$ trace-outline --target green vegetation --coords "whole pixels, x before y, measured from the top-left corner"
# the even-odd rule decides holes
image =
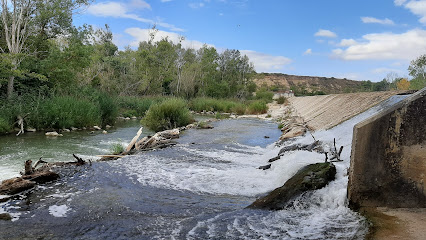
[[[154,131],[160,131],[188,125],[190,123],[193,121],[192,117],[187,106],[187,104],[184,100],[176,98],[171,98],[159,103],[153,104],[147,112],[145,117],[140,122],[149,128]]]
[[[85,99],[78,99],[66,96],[62,96],[58,97],[55,97],[41,102],[39,107],[35,113],[34,111],[34,116],[30,118],[29,123],[32,126],[36,128],[53,128],[57,129],[74,127],[89,126],[93,126],[101,123],[101,108],[94,103]]]
[[[122,144],[118,143],[115,143],[117,144],[114,144],[111,146],[111,150],[113,155],[117,155],[123,153],[125,149],[124,148]]]
[[[230,109],[231,113],[233,113],[238,115],[242,115],[245,114],[246,110],[246,106],[242,103],[237,103]]]
[[[265,102],[261,100],[257,100],[250,103],[247,108],[247,113],[250,114],[263,114],[267,112],[268,108]]]
[[[285,97],[281,96],[277,99],[277,103],[279,104],[283,104],[287,102],[287,99]]]
[[[274,93],[269,91],[264,88],[260,89],[260,90],[256,92],[256,97],[254,97],[258,100],[262,100],[267,103],[269,103],[273,101],[273,99]]]
[[[139,117],[143,117],[150,107],[154,102],[159,102],[158,98],[154,97],[147,97],[125,96],[121,96],[117,98],[117,103],[121,113],[123,117],[130,117],[134,116]]]
[[[5,133],[14,128],[18,116],[26,116],[24,124],[31,127],[42,128],[82,127],[94,124],[103,126],[114,123],[117,115],[128,117],[143,117],[151,105],[161,102],[164,98],[177,97],[188,99],[199,98],[209,102],[203,107],[195,103],[194,108],[198,109],[228,112],[233,108],[240,109],[238,101],[242,101],[251,96],[256,87],[251,80],[254,73],[254,69],[247,56],[243,55],[237,50],[226,50],[220,53],[214,47],[204,46],[200,49],[183,48],[181,44],[173,42],[166,37],[159,41],[154,41],[157,31],[154,27],[151,31],[150,39],[140,43],[137,49],[119,50],[112,42],[113,36],[108,26],[102,29],[95,30],[90,26],[85,25],[78,28],[72,26],[72,11],[75,7],[87,4],[87,0],[77,1],[67,4],[69,0],[59,0],[52,4],[48,1],[37,1],[37,5],[32,6],[34,14],[23,15],[24,21],[30,25],[28,32],[21,31],[23,39],[28,39],[17,44],[28,51],[14,52],[10,49],[4,31],[6,25],[11,30],[12,14],[5,13],[7,20],[0,19],[0,48],[6,51],[0,53],[0,64],[0,133]],[[7,9],[0,10],[12,12],[15,6],[18,10],[25,1],[21,1]],[[214,102],[208,98],[231,98],[237,101],[221,100]],[[55,12],[56,16],[51,14],[48,12]]]
[[[220,99],[208,98],[202,97],[204,98],[196,98],[192,99],[189,103],[189,108],[194,111],[197,112],[207,111],[220,112],[231,112],[233,108],[237,107],[237,106],[242,104],[238,102],[232,100]]]

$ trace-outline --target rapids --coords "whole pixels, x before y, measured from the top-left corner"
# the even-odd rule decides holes
[[[280,148],[275,143],[281,134],[275,123],[253,119],[224,120],[213,123],[214,129],[202,130],[189,130],[183,133],[176,146],[156,151],[151,151],[109,162],[98,162],[79,168],[60,169],[60,173],[63,177],[58,181],[40,186],[31,191],[0,204],[0,213],[7,212],[13,216],[13,221],[0,221],[0,239],[19,238],[70,239],[363,239],[368,229],[366,221],[347,207],[346,193],[353,125],[402,99],[401,95],[395,96],[375,107],[327,131],[317,131],[312,135],[331,146],[334,137],[338,145],[343,145],[342,162],[335,163],[337,170],[336,180],[324,188],[301,196],[284,210],[271,211],[244,209],[257,198],[280,186],[305,165],[324,161],[324,155],[303,151],[288,152],[265,171],[256,169],[278,154]],[[314,142],[312,136],[308,134],[285,144]],[[129,141],[138,126],[129,127],[115,130],[117,136],[131,127],[133,133],[120,141]],[[107,152],[106,145],[102,143],[95,152]],[[2,151],[1,166],[7,166],[4,156]],[[90,136],[87,141],[103,142],[103,140],[90,140],[99,136]],[[81,149],[84,153],[85,140],[80,139]]]

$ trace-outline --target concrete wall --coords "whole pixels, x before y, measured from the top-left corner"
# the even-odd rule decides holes
[[[408,97],[398,104],[382,113],[355,125],[352,145],[351,162],[349,177],[348,192],[349,203],[352,208],[363,207],[426,207],[425,177],[426,173],[426,87],[420,91]]]

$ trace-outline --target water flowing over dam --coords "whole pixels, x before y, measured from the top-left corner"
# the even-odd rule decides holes
[[[0,204],[0,213],[7,212],[13,216],[13,221],[0,221],[0,239],[39,237],[47,239],[260,239],[363,239],[369,227],[363,217],[348,208],[346,200],[353,126],[357,123],[398,102],[406,96],[394,96],[329,130],[320,130],[313,133],[314,137],[332,147],[334,137],[338,145],[344,146],[341,157],[344,161],[335,163],[337,170],[336,180],[322,189],[304,194],[281,211],[270,211],[245,209],[257,198],[281,186],[301,168],[312,163],[324,162],[324,154],[304,151],[287,152],[267,170],[256,169],[277,155],[280,149],[275,144],[281,133],[277,128],[276,123],[253,119],[224,120],[213,123],[214,129],[202,130],[189,130],[182,134],[176,146],[164,149],[126,157],[115,161],[94,163],[81,169],[74,168],[60,170],[62,178],[55,182],[42,185],[27,193]],[[314,141],[310,133],[283,144],[310,143]],[[2,158],[0,165],[7,166]]]

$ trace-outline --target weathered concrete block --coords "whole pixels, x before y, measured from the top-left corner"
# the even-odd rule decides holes
[[[352,208],[363,207],[426,207],[425,177],[426,171],[426,87],[418,92],[400,102],[389,109],[358,124],[354,128],[348,189],[349,204]]]

